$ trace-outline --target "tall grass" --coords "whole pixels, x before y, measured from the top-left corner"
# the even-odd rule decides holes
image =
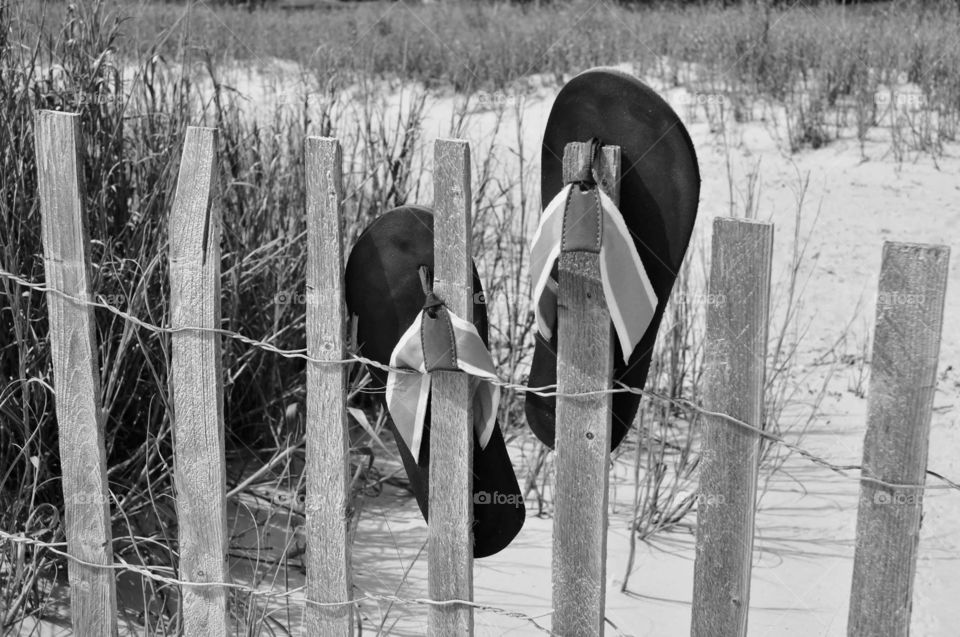
[[[124,20],[104,2],[33,14],[33,7],[0,4],[0,34],[4,35],[0,82],[4,121],[0,268],[29,280],[43,281],[32,113],[39,108],[70,110],[81,114],[85,209],[90,218],[92,285],[98,300],[160,327],[169,323],[166,259],[167,215],[174,191],[179,150],[187,124],[216,126],[220,130],[218,203],[224,207],[222,327],[291,351],[303,348],[305,243],[303,145],[307,134],[337,136],[344,146],[346,242],[350,245],[368,221],[396,205],[421,200],[425,89],[413,87],[400,108],[392,108],[378,81],[348,87],[330,78],[305,78],[323,94],[300,91],[300,102],[278,101],[266,116],[253,117],[225,81],[221,63],[206,49],[192,48],[180,31],[161,31],[148,49],[125,49]],[[173,446],[168,391],[169,336],[137,327],[111,311],[95,310],[116,557],[172,574],[178,561],[171,467]],[[48,542],[62,541],[57,435],[43,294],[0,276],[0,455],[0,528]],[[260,528],[279,515],[302,521],[303,508],[279,503],[263,490],[302,494],[304,363],[224,339],[224,387],[230,492],[260,500],[268,513],[249,513]],[[475,203],[478,252],[485,255],[492,306],[511,313],[510,325],[495,337],[494,350],[501,364],[514,372],[524,366],[524,337],[532,325],[522,308],[528,285],[514,265],[526,250],[522,219],[533,213],[524,195],[513,205],[516,184],[503,174],[494,135],[488,147],[480,148]],[[48,616],[54,603],[54,585],[65,573],[65,562],[47,551],[4,543],[0,549],[0,589],[4,630],[22,628],[25,619]],[[120,588],[138,590],[139,600],[121,606],[129,631],[174,634],[180,622],[176,588],[125,572]],[[372,413],[362,394],[365,377],[356,369],[351,393],[354,491],[370,491],[389,480],[372,461],[383,426],[383,414]],[[269,623],[258,599],[238,594],[234,606],[237,631],[255,632]],[[271,581],[287,564],[269,564],[256,554],[251,585]],[[452,132],[465,125],[471,105],[465,102],[453,113]],[[504,401],[504,414],[517,423],[518,400]],[[163,47],[179,40],[177,60],[164,59]],[[501,123],[507,106],[500,105],[495,120]]]
[[[241,102],[218,79],[217,63],[202,51],[186,63],[201,65],[209,91],[200,91],[191,74],[173,73],[156,48],[143,50],[132,81],[123,74],[121,19],[101,2],[71,6],[58,23],[30,22],[29,10],[0,3],[0,89],[2,164],[0,267],[29,280],[43,281],[32,113],[37,107],[76,111],[81,115],[85,210],[90,217],[92,285],[99,300],[158,326],[169,323],[166,259],[167,213],[172,200],[181,143],[187,124],[216,125],[220,130],[218,201],[224,206],[223,273],[223,327],[289,350],[303,348],[305,240],[303,152],[305,134],[337,134],[333,122],[306,103],[279,110],[267,121],[249,120],[241,111]],[[96,321],[115,543],[114,554],[131,563],[160,567],[176,565],[176,524],[172,496],[172,438],[168,392],[169,336],[139,328],[113,313],[97,309]],[[59,468],[44,296],[0,276],[0,528],[45,541],[61,542]],[[224,339],[225,413],[233,484],[256,467],[304,444],[295,413],[304,396],[303,361],[276,356]],[[418,133],[416,107],[387,132],[373,129],[384,116],[382,102],[368,92],[365,119],[370,129],[340,134],[346,146],[349,238],[372,216],[407,199],[410,189],[410,148]],[[0,592],[4,632],[29,616],[42,616],[50,603],[51,583],[63,574],[64,563],[47,552],[4,543],[0,549]],[[177,630],[175,590],[145,580],[134,583],[143,591],[139,616],[124,616],[150,633]],[[298,481],[289,462],[271,462],[278,468],[260,481]],[[359,456],[356,465],[357,490],[378,478]],[[362,429],[356,426],[355,448],[367,447]],[[334,93],[320,108],[334,108],[338,98]],[[161,34],[157,48],[173,34]]]
[[[899,160],[908,152],[942,153],[944,143],[956,141],[960,117],[960,6],[955,2],[906,0],[850,6],[819,2],[777,3],[767,0],[724,7],[719,3],[622,5],[609,0],[556,2],[543,9],[533,5],[479,2],[466,4],[365,3],[325,11],[295,12],[210,6],[206,3],[152,3],[141,0],[111,0],[131,11],[124,50],[143,55],[153,50],[156,32],[175,27],[179,36],[165,39],[155,51],[169,59],[180,59],[194,45],[216,52],[216,61],[266,65],[277,58],[297,61],[322,77],[351,82],[362,76],[420,81],[428,86],[451,86],[462,92],[509,89],[535,73],[556,82],[590,66],[629,63],[641,74],[672,84],[683,83],[701,92],[724,95],[739,106],[737,116],[749,119],[756,116],[745,104],[764,97],[785,108],[789,150],[821,146],[840,136],[852,136],[865,143],[876,129],[889,129],[890,143]],[[49,7],[64,12],[63,4]]]

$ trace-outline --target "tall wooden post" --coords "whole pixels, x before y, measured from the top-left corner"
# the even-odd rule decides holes
[[[353,606],[347,603],[350,598],[350,553],[348,541],[349,511],[349,442],[347,424],[347,366],[338,363],[323,364],[311,361],[307,365],[306,475],[307,601],[330,605],[307,604],[302,635],[347,636],[353,635]],[[307,354],[310,358],[333,361],[346,361],[346,315],[343,292],[342,228],[340,211],[342,199],[341,149],[337,139],[308,137],[306,148],[308,256],[306,291]]]
[[[913,488],[893,488],[868,480],[861,481],[848,633],[853,637],[880,635],[895,637],[909,635],[914,574],[916,566],[931,422],[949,266],[949,247],[933,246],[885,242],[880,274],[868,401],[868,418],[862,465],[863,476],[894,484],[917,485]]]
[[[429,487],[428,582],[431,600],[473,600],[473,538],[472,465],[474,437],[468,375],[458,372],[435,372],[432,379]],[[467,321],[473,321],[470,157],[468,143],[461,140],[437,140],[435,147],[434,289],[450,311]],[[473,635],[473,606],[453,603],[448,605],[431,605],[428,616],[428,634],[434,637]]]
[[[78,151],[80,135],[78,114],[40,110],[36,117],[36,150],[46,285],[54,291],[46,295],[59,441],[67,549],[78,561],[68,561],[72,626],[77,635],[113,635],[117,633],[116,573],[113,569],[110,499],[106,479],[106,460],[95,328],[90,291],[87,218],[81,200],[81,164]]]
[[[169,226],[169,250],[171,302],[172,355],[170,374],[174,415],[176,505],[179,525],[180,579],[203,586],[183,585],[182,594],[184,633],[187,637],[226,637],[228,629],[227,593],[225,587],[208,585],[228,581],[226,564],[227,542],[221,335],[208,330],[220,328],[220,260],[221,208],[215,204],[217,130],[188,126]]]
[[[575,397],[563,395],[610,389],[613,369],[613,348],[611,322],[603,291],[598,254],[590,252],[564,252],[559,258],[558,305],[558,389],[556,427],[556,484],[553,550],[553,607],[552,630],[561,635],[602,635],[604,627],[609,453],[611,433],[611,394]],[[563,162],[563,181],[569,184],[591,168],[592,144],[575,142],[566,145]],[[615,203],[619,201],[620,147],[605,146],[602,153],[600,185]]]
[[[755,506],[760,446],[760,434],[738,426],[723,418],[710,416],[703,418],[703,438],[700,465],[692,626],[693,637],[744,636],[747,628],[752,560]],[[731,416],[757,428],[763,428],[764,383],[773,239],[772,224],[728,218],[714,220],[711,273],[709,287],[711,304],[707,307],[704,405],[708,410]]]

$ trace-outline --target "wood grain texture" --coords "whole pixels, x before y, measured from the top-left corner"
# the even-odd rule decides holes
[[[553,605],[552,629],[557,635],[572,636],[602,635],[604,631],[609,454],[611,430],[611,393],[581,397],[557,396],[555,508],[552,557]],[[610,389],[613,369],[613,346],[611,322],[603,291],[598,254],[583,252],[561,253],[559,261],[558,302],[558,390],[560,395]],[[598,182],[615,202],[619,200],[620,147],[604,147]],[[571,143],[565,147],[563,175],[565,184],[587,171],[592,160],[587,143]]]
[[[349,442],[347,426],[347,367],[342,364],[324,364],[307,362],[306,452],[306,536],[307,600],[324,604],[343,603],[331,606],[307,605],[302,635],[349,636],[353,634],[353,606],[345,603],[350,599],[349,489]],[[307,216],[308,258],[306,276],[306,319],[307,355],[312,358],[334,361],[346,360],[346,315],[344,303],[341,204],[343,199],[341,146],[336,139],[309,137],[306,144]]]
[[[899,484],[924,485],[927,465],[928,447],[949,265],[949,247],[885,242],[880,274],[868,401],[868,417],[863,456],[863,476]],[[913,582],[916,564],[924,493],[923,489],[894,488],[867,481],[861,481],[857,533],[847,634],[858,637],[881,635],[893,637],[909,635]]]
[[[101,411],[98,355],[92,307],[81,303],[91,301],[87,246],[89,242],[87,223],[81,200],[81,167],[78,151],[80,138],[79,115],[40,110],[36,116],[36,149],[46,285],[63,294],[51,293],[46,294],[64,500],[65,531],[69,555],[89,563],[104,565],[113,564],[109,493],[107,487],[103,419]],[[115,574],[113,570],[69,561],[68,565],[72,627],[77,635],[114,635],[117,631]],[[63,293],[82,302],[65,298]]]
[[[760,435],[718,417],[704,417],[701,454],[691,635],[695,637],[745,636],[748,620],[757,479],[760,445]],[[726,414],[756,427],[763,427],[764,384],[773,236],[772,224],[726,218],[714,220],[709,296],[715,300],[707,307],[706,326],[704,407],[709,410]]]
[[[220,206],[211,200],[215,192],[217,131],[209,128],[187,127],[177,186],[169,223],[169,248],[171,303],[171,327],[179,332],[173,333],[170,378],[174,415],[176,501],[179,527],[180,578],[189,582],[210,583],[227,582],[226,557],[227,544],[221,343],[220,334],[196,330],[220,328],[220,249],[221,219]],[[188,637],[215,637],[227,634],[227,595],[224,587],[213,586],[193,587],[185,584],[182,591],[184,634]]]
[[[592,159],[592,145],[585,142],[572,142],[565,147],[564,156],[562,160],[562,172],[564,183],[568,183],[591,178],[595,178],[601,189],[618,205],[620,193],[619,183],[621,176],[620,147],[616,146],[602,146],[599,174],[593,174]]]
[[[473,538],[472,465],[474,437],[468,375],[455,372],[435,372],[432,377],[429,488],[428,574],[429,593],[432,600],[473,600]],[[437,140],[435,147],[434,287],[437,294],[452,312],[468,322],[473,320],[473,282],[472,271],[470,154],[467,142],[460,140]],[[428,634],[435,637],[473,635],[473,607],[461,604],[430,606],[428,613]]]

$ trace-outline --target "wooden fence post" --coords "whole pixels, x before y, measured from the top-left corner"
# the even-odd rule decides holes
[[[434,372],[432,380],[429,485],[428,582],[430,598],[439,601],[456,599],[469,601],[473,599],[472,475],[474,434],[468,375],[458,372]],[[470,158],[468,142],[460,140],[437,140],[435,146],[434,286],[436,292],[451,312],[470,323],[473,319],[473,285],[472,266]],[[473,606],[452,603],[447,605],[431,605],[428,614],[428,634],[434,637],[473,635]]]
[[[861,480],[848,632],[849,636],[907,636],[910,625],[913,581],[916,564],[931,421],[949,265],[949,247],[886,242],[883,247],[868,398],[868,419],[863,451],[862,476],[896,484],[921,485],[915,488],[893,488],[868,480]]]
[[[604,631],[608,481],[611,428],[611,393],[573,398],[564,394],[611,389],[613,365],[613,347],[610,315],[606,305],[601,278],[598,253],[568,252],[559,257],[558,306],[558,388],[555,443],[556,455],[555,506],[552,567],[553,571],[553,605],[552,630],[560,635],[602,635]],[[620,147],[604,146],[600,178],[601,186],[615,203],[619,203]],[[573,142],[565,147],[563,162],[563,182],[570,183],[592,162],[591,143]]]
[[[695,637],[742,636],[747,632],[760,435],[719,417],[704,416],[701,457],[691,635]],[[728,415],[757,428],[763,427],[764,383],[773,239],[772,224],[727,218],[714,220],[711,270],[706,325],[704,406],[711,411]]]
[[[87,246],[89,242],[87,222],[81,199],[81,164],[78,151],[80,135],[78,114],[39,110],[36,116],[36,150],[46,285],[56,291],[46,295],[59,441],[66,535],[69,554],[83,562],[102,566],[91,566],[72,560],[68,562],[72,625],[75,633],[81,635],[113,635],[117,633],[116,576],[113,565],[109,493],[106,480],[106,460],[95,327],[91,299]]]
[[[310,361],[307,365],[306,476],[307,606],[303,635],[348,636],[353,634],[353,608],[349,602],[351,589],[348,533],[349,445],[346,402],[348,368],[343,364],[322,364]],[[346,359],[341,210],[342,194],[342,165],[340,144],[337,139],[308,137],[306,147],[308,257],[306,277],[306,317],[307,353],[310,358],[339,362]],[[320,606],[310,602],[336,605]]]
[[[179,522],[180,579],[205,585],[199,586],[184,585],[182,594],[185,636],[219,637],[227,635],[227,596],[225,587],[208,585],[227,581],[226,561],[227,541],[221,343],[220,334],[203,330],[220,329],[220,252],[221,218],[220,206],[211,201],[215,192],[217,131],[210,128],[187,127],[175,196],[169,222],[169,255],[171,299],[171,328],[177,330],[172,336],[172,356],[170,374],[174,419],[176,505]]]

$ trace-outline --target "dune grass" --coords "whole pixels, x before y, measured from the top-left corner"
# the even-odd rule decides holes
[[[906,0],[858,5],[801,1],[796,3],[748,2],[725,8],[718,3],[664,3],[618,4],[611,0],[555,2],[541,7],[532,4],[363,2],[321,11],[251,10],[202,2],[160,3],[137,0],[110,0],[109,5],[127,14],[121,51],[135,57],[155,53],[179,61],[203,49],[218,63],[268,64],[275,59],[294,60],[326,80],[350,84],[359,76],[421,81],[428,86],[451,86],[460,93],[507,90],[534,73],[554,82],[591,66],[630,62],[640,74],[694,87],[703,96],[723,97],[737,119],[757,117],[750,106],[762,95],[788,107],[789,148],[818,147],[846,134],[864,140],[878,125],[893,128],[892,144],[898,156],[913,150],[939,153],[944,142],[956,141],[960,116],[960,6],[957,2]],[[66,5],[38,2],[34,11],[46,11],[54,20]]]

